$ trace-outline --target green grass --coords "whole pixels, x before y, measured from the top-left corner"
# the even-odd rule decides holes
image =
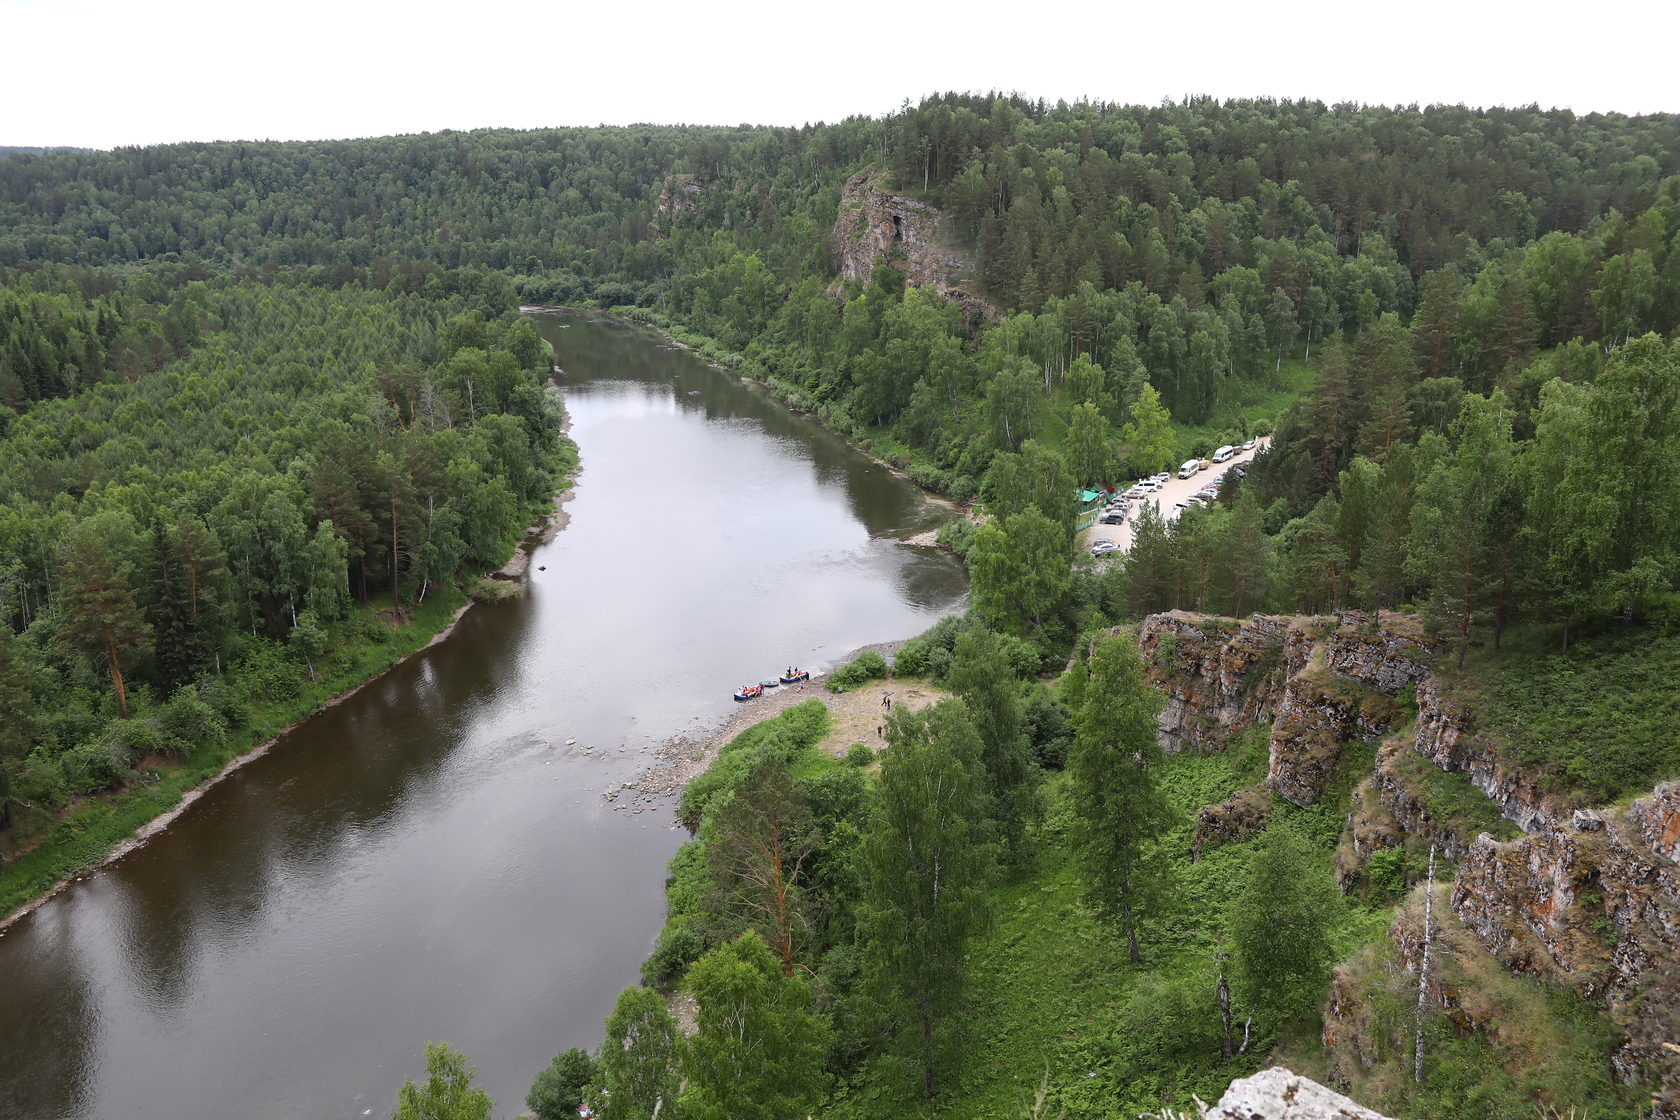
[[[1680,701],[1680,636],[1639,627],[1613,630],[1576,641],[1566,655],[1556,648],[1515,648],[1479,661],[1469,678],[1485,728],[1505,744],[1518,766],[1541,774],[1553,790],[1570,793],[1585,802],[1605,803],[1648,789],[1658,781],[1680,776]]]
[[[1254,848],[1242,843],[1219,848],[1195,864],[1176,858],[1171,907],[1144,926],[1140,938],[1146,960],[1139,968],[1127,964],[1125,946],[1087,912],[1065,837],[1071,811],[1065,776],[1051,777],[1037,863],[1028,873],[993,890],[994,928],[971,948],[969,1040],[960,1066],[944,1076],[945,1091],[929,1105],[886,1073],[884,1064],[867,1063],[822,1114],[830,1120],[858,1120],[874,1116],[1025,1117],[1042,1083],[1048,1086],[1045,1116],[1132,1118],[1165,1105],[1188,1110],[1192,1095],[1214,1101],[1232,1079],[1267,1066],[1269,1045],[1229,1062],[1220,1060],[1214,960],[1224,937],[1226,910],[1244,882]],[[1173,755],[1163,772],[1163,783],[1180,814],[1179,824],[1162,842],[1169,853],[1187,853],[1196,810],[1254,782],[1253,752],[1238,750],[1219,755]],[[1280,804],[1275,811],[1301,828],[1313,842],[1316,871],[1328,877],[1353,772],[1370,761],[1353,748],[1348,772],[1322,804],[1306,811]],[[1392,911],[1349,906],[1334,939],[1338,954],[1347,955],[1384,936]]]

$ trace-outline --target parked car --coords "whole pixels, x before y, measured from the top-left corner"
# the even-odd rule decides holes
[[[1125,516],[1124,510],[1112,509],[1103,513],[1098,519],[1101,524],[1124,524]]]
[[[1119,551],[1119,546],[1111,540],[1104,539],[1098,541],[1092,545],[1090,550],[1091,554],[1094,558],[1099,558],[1114,552]]]
[[[1250,451],[1254,449],[1257,441],[1252,438],[1241,445],[1241,451],[1246,452]]]
[[[1153,481],[1164,485],[1172,476],[1170,472],[1161,472],[1151,476]]]

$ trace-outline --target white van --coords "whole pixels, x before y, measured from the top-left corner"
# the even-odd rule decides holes
[[[1200,461],[1196,459],[1192,459],[1185,462],[1177,473],[1177,477],[1181,479],[1186,479],[1195,475],[1200,468]]]
[[[1217,463],[1221,463],[1226,461],[1233,457],[1237,449],[1231,445],[1225,445],[1218,448],[1212,455],[1212,462]]]

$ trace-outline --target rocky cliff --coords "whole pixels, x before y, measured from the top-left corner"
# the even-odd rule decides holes
[[[996,317],[996,310],[977,292],[973,265],[965,256],[941,244],[942,212],[923,201],[886,189],[883,172],[868,168],[851,177],[845,185],[830,242],[833,263],[843,279],[868,284],[878,257],[885,257],[905,273],[907,285],[932,288],[961,305],[970,322]]]
[[[1623,1035],[1614,1063],[1622,1080],[1657,1086],[1653,1116],[1680,1116],[1680,957],[1680,782],[1665,783],[1625,807],[1579,808],[1514,763],[1511,746],[1478,730],[1473,707],[1434,671],[1436,650],[1413,617],[1385,613],[1379,626],[1359,611],[1321,619],[1258,615],[1242,621],[1171,612],[1147,618],[1138,635],[1147,674],[1167,698],[1157,727],[1166,750],[1214,750],[1235,732],[1269,723],[1267,782],[1202,810],[1194,841],[1198,856],[1205,846],[1236,841],[1266,824],[1266,791],[1297,805],[1311,805],[1325,793],[1350,743],[1376,744],[1375,764],[1355,787],[1336,869],[1345,890],[1356,883],[1372,852],[1405,843],[1435,844],[1456,865],[1446,903],[1464,936],[1510,972],[1565,984],[1605,1009]],[[1350,996],[1338,987],[1327,1013],[1326,1038],[1358,1036]],[[1451,990],[1431,993],[1465,1030],[1486,1026]],[[1421,938],[1405,919],[1392,933],[1403,958]],[[1490,835],[1490,821],[1513,839]]]

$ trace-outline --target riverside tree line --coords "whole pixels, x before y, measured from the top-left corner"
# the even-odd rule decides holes
[[[890,116],[794,129],[631,128],[476,132],[310,144],[202,144],[0,157],[0,709],[26,713],[0,729],[0,810],[47,819],[62,800],[129,780],[134,762],[200,748],[391,634],[384,620],[429,603],[504,554],[516,526],[566,464],[536,336],[507,316],[514,299],[596,302],[676,328],[934,489],[985,503],[990,524],[953,538],[973,573],[973,625],[945,627],[900,651],[901,671],[950,680],[958,699],[894,718],[879,783],[803,759],[821,718],[808,711],[747,734],[684,799],[699,839],[673,864],[670,922],[648,964],[650,984],[685,983],[699,1003],[698,1035],[682,1041],[652,992],[626,993],[598,1055],[563,1054],[532,1090],[543,1116],[591,1088],[609,1115],[800,1115],[815,1103],[866,1114],[887,1083],[942,1096],[975,1001],[964,953],[996,918],[996,897],[1063,840],[1077,855],[1086,902],[1130,959],[1149,957],[1176,888],[1159,837],[1170,826],[1133,653],[1095,632],[1171,605],[1226,611],[1421,608],[1459,654],[1524,622],[1553,624],[1561,645],[1592,629],[1663,621],[1676,577],[1673,336],[1680,321],[1680,119],[1516,110],[1414,109],[1198,99],[1149,108],[944,94]],[[1325,911],[1282,828],[1269,831],[1251,905],[1190,935],[1230,951],[1231,982],[1216,1038],[1163,1036],[1153,1006],[1125,1028],[1188,1070],[1211,1049],[1240,1062],[1250,1028],[1274,1033],[1309,1011],[1323,976]],[[870,163],[945,210],[996,313],[978,322],[879,263],[867,287],[837,283],[828,240],[844,182]],[[1166,521],[1143,512],[1131,556],[1102,568],[1073,563],[1074,489],[1160,468],[1276,422],[1275,445],[1219,508]],[[459,1055],[434,1047],[428,1083],[403,1091],[412,1114],[489,1111]],[[1315,388],[1276,416],[1244,412],[1257,395],[1285,396],[1311,367]],[[1272,905],[1299,911],[1302,937],[1280,940],[1253,919]],[[1613,794],[1679,762],[1658,751],[1613,777]],[[1021,682],[1068,661],[1076,665],[1055,690]],[[1064,1084],[1056,1099],[1074,1109],[1107,1106]],[[1142,993],[1178,1007],[1188,988]],[[1252,984],[1266,970],[1299,983]]]
[[[486,274],[438,274],[379,290],[327,286],[303,272],[261,283],[160,266],[122,283],[95,273],[53,269],[0,275],[6,354],[29,356],[8,369],[28,408],[10,422],[0,453],[0,677],[0,824],[20,818],[37,831],[68,798],[126,783],[147,759],[190,756],[246,725],[252,712],[295,698],[338,651],[384,639],[407,612],[500,562],[565,463],[558,444],[562,406],[546,382],[547,353],[529,324],[513,316],[507,282]]]

